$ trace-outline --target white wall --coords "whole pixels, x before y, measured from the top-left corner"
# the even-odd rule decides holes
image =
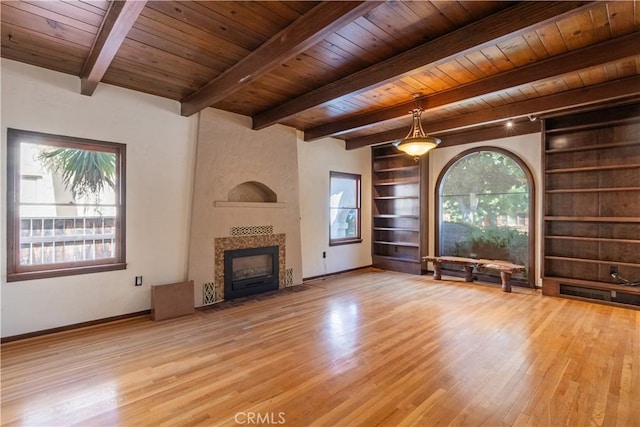
[[[344,141],[331,138],[310,142],[304,142],[300,135],[298,139],[298,162],[300,182],[300,202],[303,273],[305,278],[317,276],[371,265],[371,151],[369,147],[346,151],[344,147]],[[329,247],[329,180],[330,171],[360,174],[362,178],[362,218],[361,231],[363,239],[362,243],[335,246]],[[326,259],[321,258],[324,250],[327,255]]]
[[[186,280],[188,243],[197,122],[197,117],[185,118],[180,116],[177,102],[104,84],[99,85],[92,97],[80,95],[80,80],[75,77],[3,59],[1,72],[2,82],[2,149],[0,153],[1,212],[0,241],[2,336],[9,336],[150,309],[150,285]],[[6,283],[6,135],[8,127],[27,130],[123,143],[127,145],[127,266],[126,270],[49,279]],[[143,287],[134,287],[134,278],[143,275]]]
[[[528,167],[534,179],[535,195],[535,232],[536,246],[535,250],[536,262],[535,279],[540,283],[540,249],[542,244],[540,224],[540,220],[542,213],[542,189],[541,146],[541,133],[524,135],[504,138],[494,140],[477,142],[449,147],[438,148],[429,153],[430,181],[429,186],[429,206],[435,207],[436,182],[439,176],[448,162],[462,152],[477,147],[495,147],[504,149],[518,156]],[[436,209],[432,208],[430,212],[429,223],[429,254],[435,254],[435,221]]]
[[[3,59],[1,72],[2,102],[2,147],[0,154],[1,217],[0,222],[0,270],[1,330],[4,337],[150,309],[150,285],[187,279],[187,269],[198,119],[180,117],[178,102],[101,84],[92,97],[79,95],[79,78]],[[127,144],[127,270],[39,280],[6,283],[6,131],[8,127],[20,129],[118,142]],[[288,262],[298,265],[295,282],[299,283],[300,277],[311,277],[371,265],[371,168],[370,147],[346,152],[343,141],[331,138],[305,143],[301,134],[282,126],[273,127],[269,132],[255,133],[249,129],[247,118],[222,112],[207,111],[218,124],[208,131],[222,134],[228,144],[221,144],[219,149],[232,156],[237,154],[238,140],[250,141],[257,135],[268,134],[271,141],[285,140],[290,154],[297,152],[288,164],[297,171],[299,200],[289,194],[296,191],[295,183],[282,187],[271,182],[268,174],[261,179],[287,198],[287,214],[297,211],[299,202],[301,252],[294,241],[287,255]],[[362,174],[362,243],[329,247],[329,171]],[[434,204],[435,182],[445,164],[459,153],[474,146],[495,146],[514,152],[528,165],[534,176],[536,191],[536,230],[537,248],[541,245],[540,233],[541,197],[540,133],[439,149],[430,153],[430,207]],[[144,276],[144,286],[134,288],[133,281],[135,275]],[[429,226],[430,236],[434,236],[434,218],[431,214]],[[259,155],[251,160],[253,166],[260,167],[262,160]],[[431,238],[429,252],[434,253],[434,242]],[[540,277],[537,258],[536,278]]]

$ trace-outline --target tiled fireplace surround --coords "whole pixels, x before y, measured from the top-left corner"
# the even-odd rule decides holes
[[[215,238],[215,258],[214,262],[215,270],[215,281],[216,287],[215,289],[216,301],[221,301],[224,297],[224,252],[228,250],[243,249],[261,247],[278,246],[279,250],[279,288],[284,288],[286,283],[286,250],[285,246],[286,238],[285,234],[260,234],[257,235],[222,237]]]

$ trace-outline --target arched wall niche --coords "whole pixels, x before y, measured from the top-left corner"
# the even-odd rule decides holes
[[[232,202],[248,202],[269,203],[273,203],[277,202],[277,194],[266,185],[256,181],[247,181],[231,189],[228,193],[227,201]]]

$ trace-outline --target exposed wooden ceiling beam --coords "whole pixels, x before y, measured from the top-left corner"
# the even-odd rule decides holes
[[[523,2],[480,20],[405,52],[305,94],[274,108],[253,116],[253,129],[260,129],[279,122],[291,116],[314,107],[349,95],[353,95],[402,77],[421,68],[440,64],[474,50],[480,49],[523,34],[544,25],[552,19],[584,10],[591,2],[559,1],[554,2]]]
[[[457,87],[420,98],[419,102],[424,110],[432,109],[453,103],[515,87],[524,84],[549,78],[618,60],[638,54],[638,47],[640,43],[640,31],[625,36],[552,57],[545,60],[517,68]],[[389,120],[407,115],[415,105],[414,100],[354,117],[336,121],[305,130],[304,135],[305,142],[328,136],[334,136]]]
[[[129,31],[136,21],[139,15],[145,6],[146,0],[115,0],[111,1],[88,57],[84,64],[83,68],[80,75],[81,81],[81,94],[91,96],[106,72],[116,54]]]
[[[355,2],[336,1],[338,2],[322,2],[281,31],[239,62],[227,70],[222,74],[182,101],[180,113],[184,116],[188,116],[214,104],[233,93],[319,42],[327,36],[351,22],[381,4],[375,1]]]
[[[623,79],[592,86],[518,102],[498,107],[490,108],[452,118],[450,119],[431,122],[423,122],[423,127],[426,133],[434,134],[488,124],[499,121],[532,115],[536,116],[554,111],[560,110],[617,99],[640,96],[640,76],[634,76]],[[406,127],[346,140],[346,148],[351,149],[399,140],[405,136],[410,126],[409,119]]]

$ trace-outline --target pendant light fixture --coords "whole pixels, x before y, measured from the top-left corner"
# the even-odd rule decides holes
[[[422,127],[420,118],[423,110],[417,105],[411,112],[413,119],[411,129],[405,138],[394,143],[393,144],[396,148],[414,157],[416,161],[423,155],[438,145],[441,141],[440,139],[426,135]],[[417,103],[419,94],[413,96]]]

